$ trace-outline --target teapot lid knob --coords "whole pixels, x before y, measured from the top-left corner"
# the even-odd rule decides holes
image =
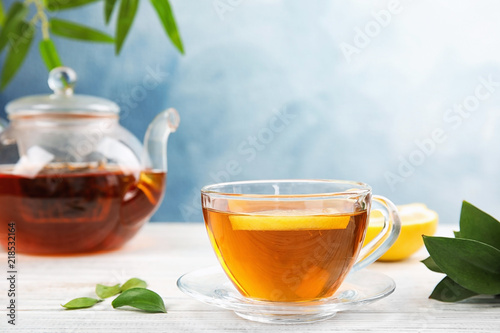
[[[76,72],[72,69],[68,67],[58,67],[51,70],[49,74],[48,80],[48,84],[50,88],[54,91],[54,94],[59,95],[64,95],[69,96],[73,94],[73,89],[75,85],[77,80],[77,76]]]

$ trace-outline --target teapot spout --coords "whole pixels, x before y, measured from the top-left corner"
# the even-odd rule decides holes
[[[170,108],[165,110],[156,116],[150,124],[146,132],[144,139],[144,146],[143,167],[152,169],[154,170],[167,172],[167,145],[169,134],[175,132],[180,122],[180,118],[178,113],[174,108]]]

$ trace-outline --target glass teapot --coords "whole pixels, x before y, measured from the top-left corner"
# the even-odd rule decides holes
[[[54,93],[50,95],[38,95],[21,98],[7,104],[6,111],[11,122],[9,126],[2,126],[0,136],[0,244],[8,250],[14,239],[16,251],[24,253],[45,254],[79,253],[117,248],[129,240],[152,215],[161,202],[166,184],[167,168],[167,142],[169,134],[177,129],[180,115],[173,109],[165,110],[156,116],[149,126],[142,146],[138,139],[119,124],[119,106],[109,100],[89,96],[73,94],[73,87],[76,81],[76,73],[68,67],[60,67],[50,71],[48,83]]]

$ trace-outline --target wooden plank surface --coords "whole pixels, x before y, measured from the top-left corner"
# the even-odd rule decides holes
[[[498,332],[500,325],[500,302],[490,303],[473,302],[450,304],[429,300],[428,296],[442,276],[428,270],[418,261],[425,257],[425,249],[407,261],[395,263],[375,263],[368,268],[393,277],[397,284],[396,291],[388,297],[373,304],[338,313],[334,318],[319,323],[298,325],[275,325],[256,323],[241,319],[232,312],[204,304],[185,295],[177,288],[176,281],[182,274],[199,268],[218,264],[209,243],[203,224],[161,223],[151,223],[142,230],[139,235],[123,248],[117,251],[91,255],[56,257],[17,255],[17,309],[15,326],[7,324],[6,314],[8,282],[4,277],[0,282],[0,306],[3,314],[0,318],[0,332],[196,332],[396,332]],[[111,307],[111,301],[107,300],[89,309],[68,311],[59,306],[73,298],[85,296],[93,297],[95,285],[122,283],[131,277],[138,277],[147,281],[150,287],[164,298],[168,314],[149,314],[136,311],[116,310]],[[7,272],[7,255],[3,251],[2,268]],[[441,228],[439,233],[451,236],[451,228]]]

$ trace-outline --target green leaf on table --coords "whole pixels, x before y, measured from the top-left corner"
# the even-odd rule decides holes
[[[117,284],[113,286],[106,286],[101,284],[97,284],[96,287],[95,291],[97,296],[104,299],[118,294],[121,292],[120,285],[121,284]]]
[[[117,0],[105,0],[104,6],[105,18],[105,23],[108,24],[110,20],[112,14]]]
[[[134,288],[145,288],[147,287],[147,283],[144,281],[140,279],[136,278],[132,278],[127,281],[121,286],[120,290],[123,291]]]
[[[133,288],[123,291],[118,297],[113,300],[112,304],[113,308],[117,308],[125,306],[130,306],[147,312],[160,313],[158,312],[166,313],[165,305],[161,297],[156,293],[148,289],[142,288]]]
[[[102,302],[103,300],[86,297],[80,297],[82,298],[78,298],[74,299],[63,305],[60,305],[68,309],[78,309],[87,308],[91,307],[97,303]]]
[[[466,201],[463,201],[460,219],[460,237],[462,238],[473,239],[490,245],[500,250],[500,222],[488,214],[474,206]]]
[[[116,30],[115,49],[115,53],[119,54],[125,40],[134,20],[137,11],[138,5],[138,0],[121,0],[117,21]]]
[[[448,277],[446,277],[440,281],[431,294],[429,298],[445,302],[456,302],[476,295],[478,294],[465,288],[460,285]]]
[[[7,56],[3,67],[1,76],[0,89],[4,89],[17,72],[24,60],[29,50],[33,40],[35,30],[33,26],[26,22],[21,22],[19,25],[18,31],[13,35]]]
[[[21,34],[21,25],[24,19],[27,16],[29,8],[20,2],[16,2],[11,5],[5,19],[3,28],[0,33],[0,53],[10,41],[11,45],[14,39]]]
[[[429,270],[439,273],[444,273],[435,262],[432,257],[429,256],[429,257],[421,261]]]
[[[52,40],[48,39],[45,39],[41,41],[40,40],[39,47],[40,54],[46,66],[49,71],[53,69],[54,68],[62,66],[62,63],[59,57],[58,53]]]
[[[179,51],[182,54],[184,54],[184,50],[183,45],[176,23],[170,4],[168,0],[150,0],[157,13],[164,28],[171,41]]]
[[[55,34],[63,37],[80,40],[96,42],[113,43],[114,39],[110,36],[102,32],[86,26],[63,20],[55,18],[50,19],[50,30]]]
[[[51,11],[56,11],[70,9],[90,4],[100,0],[45,0],[46,8]]]
[[[463,287],[480,294],[500,294],[500,250],[497,249],[487,244],[474,240],[458,238],[451,238],[423,236],[425,245],[429,253],[439,268],[453,280]]]

